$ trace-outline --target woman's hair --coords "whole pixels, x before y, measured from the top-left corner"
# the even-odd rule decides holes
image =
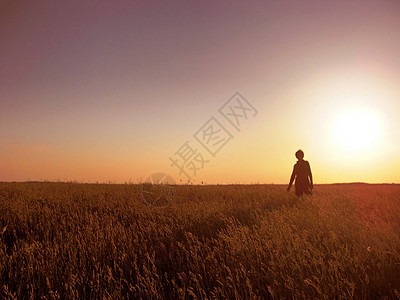
[[[299,159],[303,159],[304,157],[304,153],[300,148],[295,154],[296,158]]]

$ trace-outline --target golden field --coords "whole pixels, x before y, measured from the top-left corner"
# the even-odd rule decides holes
[[[139,298],[150,299],[282,299],[301,298],[400,299],[400,185],[343,184],[337,185],[316,185],[313,196],[299,199],[282,185],[175,186],[169,205],[161,208],[146,205],[142,198],[142,185],[54,183],[0,183],[0,285],[2,298],[93,299]]]

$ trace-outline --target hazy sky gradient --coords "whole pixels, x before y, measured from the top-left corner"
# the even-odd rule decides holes
[[[399,182],[400,158],[400,1],[385,1],[141,1],[2,1],[0,7],[0,181],[27,180],[64,180],[136,182],[156,172],[167,172],[179,182],[178,169],[171,167],[169,158],[187,140],[210,160],[194,178],[195,183],[287,183],[295,161],[294,152],[301,147],[310,163],[317,183],[358,181],[375,182]],[[245,122],[240,133],[225,124],[235,137],[213,158],[193,139],[193,135],[212,115],[221,118],[217,111],[238,90],[258,111],[257,116]],[[373,109],[380,121],[380,134],[373,147],[365,151],[349,152],[335,140],[332,127],[343,112],[352,109]]]

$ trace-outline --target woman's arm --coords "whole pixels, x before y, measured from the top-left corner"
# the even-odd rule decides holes
[[[310,165],[308,162],[309,171],[309,175],[308,175],[310,179],[311,190],[313,187],[313,179],[311,170]]]
[[[294,165],[293,170],[290,180],[287,190],[288,191],[289,191],[292,185],[295,178],[296,173],[295,172],[295,167]]]

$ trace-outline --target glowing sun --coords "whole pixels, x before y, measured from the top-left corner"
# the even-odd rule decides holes
[[[370,109],[360,108],[355,108],[345,111],[339,115],[335,128],[335,132],[338,144],[340,145],[343,150],[354,152],[362,152],[367,151],[376,146],[377,146],[381,131],[382,123],[377,113]]]

